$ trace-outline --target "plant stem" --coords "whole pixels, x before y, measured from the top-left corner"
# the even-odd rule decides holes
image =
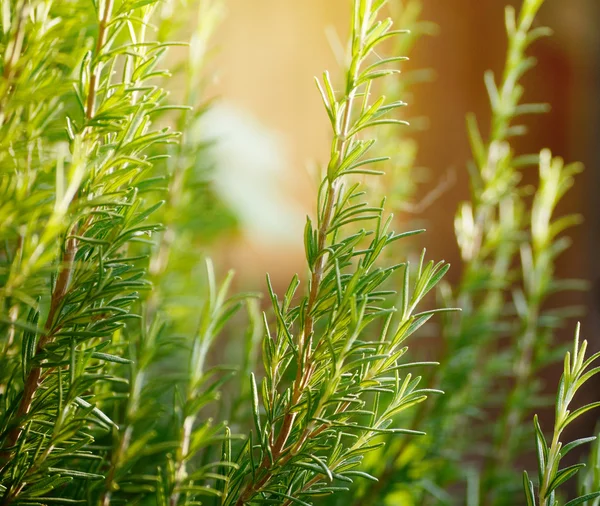
[[[114,456],[108,473],[105,482],[105,488],[100,498],[99,503],[102,506],[109,506],[112,498],[112,486],[113,486],[118,465],[122,456],[128,447],[133,433],[133,425],[128,425],[124,432],[119,444],[117,451]]]
[[[77,251],[77,244],[76,239],[72,238],[67,240],[65,249],[62,260],[62,266],[52,294],[49,312],[44,327],[45,331],[40,338],[36,348],[36,357],[43,353],[45,346],[53,341],[55,329],[54,326],[54,321],[63,299],[67,292],[73,266],[74,258]],[[23,392],[16,414],[18,424],[12,429],[8,436],[8,443],[10,447],[14,446],[17,442],[22,432],[23,426],[23,419],[30,411],[34,396],[41,383],[40,381],[42,369],[39,365],[31,369],[25,381]]]
[[[3,72],[4,88],[0,102],[0,127],[4,124],[5,117],[4,110],[6,103],[11,91],[11,82],[14,75],[14,68],[20,56],[23,44],[25,34],[23,29],[29,10],[29,4],[24,0],[20,0],[16,7],[17,17],[17,24],[15,30],[13,39],[8,43],[7,52],[4,59],[5,63]],[[10,54],[8,50],[10,48]]]
[[[8,311],[9,319],[11,323],[7,333],[7,338],[3,348],[2,354],[0,359],[0,363],[5,363],[10,354],[10,349],[14,341],[16,333],[16,328],[15,324],[18,319],[19,311],[19,304],[13,304]],[[20,233],[17,240],[15,251],[12,261],[21,264],[22,260],[24,236]],[[6,299],[3,295],[0,298],[0,309],[3,309]],[[0,384],[0,393],[3,393],[6,385]]]
[[[176,464],[175,479],[173,491],[170,497],[169,502],[170,506],[176,506],[178,503],[180,495],[178,488],[185,478],[187,473],[186,468],[186,462],[190,447],[190,443],[194,425],[197,417],[195,413],[186,417],[185,417],[182,430],[182,435],[178,451],[178,458]]]
[[[98,34],[94,53],[94,57],[98,58],[105,44],[108,24],[112,10],[114,0],[104,0],[104,8],[99,21]],[[98,82],[101,70],[101,66],[99,61],[91,64],[92,69],[89,84],[89,90],[86,103],[86,117],[88,120],[92,118],[94,114],[97,89]]]
[[[548,490],[558,469],[558,465],[561,457],[560,452],[562,446],[559,440],[562,430],[560,429],[569,413],[568,408],[569,402],[576,390],[571,392],[570,385],[564,399],[568,399],[564,403],[559,405],[560,409],[556,417],[554,427],[553,436],[541,482],[539,485],[539,506],[552,506],[547,504],[547,499]]]

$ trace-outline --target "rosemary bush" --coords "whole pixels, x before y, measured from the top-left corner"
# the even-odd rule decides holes
[[[600,402],[570,408],[575,393],[600,370],[577,335],[558,388],[553,434],[547,440],[537,419],[526,423],[542,389],[535,374],[564,353],[551,336],[565,315],[546,311],[544,301],[554,291],[581,287],[554,277],[554,260],[569,244],[561,233],[579,220],[573,216],[556,216],[555,209],[579,169],[543,150],[535,155],[517,155],[510,140],[525,129],[515,121],[523,115],[547,110],[543,104],[522,104],[521,75],[534,65],[525,49],[548,30],[532,26],[542,0],[525,0],[519,12],[507,7],[508,55],[501,81],[485,75],[492,109],[491,133],[484,139],[473,116],[467,122],[474,160],[469,166],[472,194],[456,213],[456,235],[463,261],[460,285],[451,288],[443,279],[450,265],[426,259],[424,250],[413,263],[398,258],[398,246],[422,230],[393,233],[394,217],[385,210],[386,196],[396,210],[411,198],[419,171],[413,166],[417,143],[401,133],[407,122],[399,118],[409,83],[397,80],[398,68],[419,34],[432,33],[432,25],[419,19],[419,1],[353,0],[347,59],[339,84],[327,71],[316,81],[331,128],[330,160],[323,167],[314,214],[305,225],[306,281],[295,275],[282,295],[276,294],[267,276],[266,311],[260,312],[259,294],[233,293],[233,274],[218,275],[205,254],[209,240],[235,226],[235,218],[211,188],[210,141],[198,133],[208,103],[203,93],[211,37],[224,13],[224,0],[2,0],[0,42],[0,239],[0,500],[3,505],[88,504],[226,505],[263,504],[520,504],[547,506],[563,503],[559,487],[584,466],[559,467],[568,451],[595,439],[590,436],[562,445],[563,429]],[[566,503],[594,505],[600,498],[598,444],[590,451],[590,466],[580,474],[580,496]],[[441,355],[423,358],[406,346],[435,317],[441,324]],[[514,463],[530,447],[539,457],[536,483]],[[530,206],[520,170],[529,165],[539,166],[539,180]],[[224,363],[215,349],[227,339],[241,350],[239,363]],[[164,70],[171,46],[183,46],[188,53],[184,63]],[[175,78],[184,92],[175,102],[167,92]],[[187,43],[171,42],[189,30],[191,12],[196,20]],[[493,410],[503,413],[490,423]],[[413,255],[407,242],[402,254]]]

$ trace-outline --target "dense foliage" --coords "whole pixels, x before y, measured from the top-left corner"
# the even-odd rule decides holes
[[[450,265],[426,259],[424,251],[408,262],[419,230],[395,233],[395,219],[385,208],[419,210],[411,201],[420,172],[415,165],[417,146],[399,113],[409,92],[426,74],[417,72],[403,82],[397,70],[420,35],[434,33],[434,26],[420,19],[420,1],[353,0],[346,62],[339,83],[327,72],[316,82],[331,128],[330,160],[323,166],[313,217],[307,217],[304,235],[307,276],[293,276],[284,294],[277,296],[268,277],[265,312],[260,312],[260,294],[234,294],[232,273],[219,277],[205,253],[210,240],[236,227],[236,217],[218,197],[211,183],[210,140],[202,136],[201,119],[209,104],[203,94],[211,36],[224,14],[224,0],[2,0],[0,44],[0,499],[2,505],[90,504],[224,505],[265,504],[520,504],[550,506],[564,503],[560,486],[585,466],[559,466],[569,450],[595,440],[591,436],[562,444],[564,428],[600,402],[572,408],[573,395],[600,370],[577,335],[558,387],[553,432],[548,440],[537,420],[526,422],[542,397],[537,372],[564,354],[552,335],[564,319],[561,312],[549,312],[544,303],[557,290],[581,288],[580,282],[558,280],[554,274],[555,259],[569,245],[562,233],[580,218],[556,215],[555,209],[579,170],[544,150],[537,154],[516,154],[510,140],[524,132],[520,116],[547,111],[547,105],[522,103],[521,76],[534,66],[525,50],[548,30],[533,24],[543,0],[524,0],[521,9],[506,8],[508,50],[502,78],[485,75],[492,112],[491,132],[484,138],[473,115],[466,120],[474,159],[469,165],[471,199],[459,206],[454,224],[462,262],[460,283],[454,288],[443,280]],[[600,461],[595,443],[586,469],[580,473],[580,493],[566,505],[595,505],[600,499]],[[406,344],[439,322],[440,355],[422,357]],[[514,462],[531,450],[538,456],[538,477],[533,482]],[[539,167],[539,181],[530,202],[520,171],[529,165]],[[173,50],[187,52],[183,61],[164,69]],[[225,359],[214,344],[232,343],[237,351]],[[175,81],[183,91],[175,99],[166,92]],[[171,42],[186,33],[189,42]]]

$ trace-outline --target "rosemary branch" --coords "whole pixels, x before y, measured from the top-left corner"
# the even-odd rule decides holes
[[[272,449],[272,461],[269,455],[265,455],[259,467],[264,477],[253,483],[248,483],[239,496],[235,506],[242,506],[256,493],[260,491],[271,479],[270,470],[290,449],[286,446],[297,416],[297,411],[292,410],[299,402],[303,391],[310,380],[314,367],[311,362],[312,340],[315,323],[313,313],[317,301],[327,259],[325,250],[340,189],[340,177],[330,178],[328,174],[327,183],[327,191],[322,211],[317,234],[317,250],[319,254],[311,273],[310,288],[303,325],[298,341],[299,352],[296,377],[294,381],[292,397],[278,434]],[[351,121],[357,89],[357,82],[360,71],[360,58],[363,54],[368,23],[367,15],[362,20],[361,27],[357,26],[359,22],[356,12],[353,12],[353,33],[358,33],[357,42],[347,76],[347,94],[340,132],[335,134],[332,152],[339,153],[338,167],[342,164],[346,157],[350,139]],[[310,433],[307,427],[297,444],[302,444]],[[365,11],[371,13],[371,0],[367,0]]]
[[[61,261],[61,268],[52,292],[49,310],[44,327],[44,332],[40,337],[36,350],[36,356],[42,354],[46,346],[54,340],[54,335],[58,329],[55,325],[55,319],[60,309],[64,298],[68,291],[70,281],[78,246],[76,235],[78,227],[75,223],[67,237]],[[8,443],[11,448],[16,444],[22,432],[25,417],[29,412],[36,392],[40,386],[42,367],[34,366],[26,378],[22,395],[16,414],[17,424],[8,435]],[[95,51],[95,57],[99,55],[105,43],[106,31],[114,0],[105,0],[104,7],[99,22],[98,36]],[[85,113],[88,119],[93,118],[98,76],[100,69],[100,62],[96,62],[93,66],[92,76],[90,79]]]

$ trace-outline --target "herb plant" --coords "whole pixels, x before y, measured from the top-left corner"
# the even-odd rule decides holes
[[[580,284],[554,279],[554,261],[567,244],[561,233],[579,220],[572,216],[555,217],[555,209],[579,169],[542,150],[538,155],[516,155],[510,141],[524,129],[514,123],[522,114],[544,112],[546,105],[522,104],[521,75],[533,65],[525,55],[527,47],[548,30],[532,26],[542,0],[524,0],[519,14],[507,7],[508,56],[500,83],[486,75],[493,115],[490,135],[484,141],[474,117],[469,117],[471,200],[460,205],[455,222],[463,266],[458,288],[443,282],[449,264],[427,260],[423,251],[413,263],[398,257],[411,249],[404,239],[422,230],[395,233],[385,198],[398,210],[414,191],[414,157],[417,142],[401,135],[407,122],[400,117],[408,87],[396,74],[418,34],[432,32],[432,25],[419,20],[419,1],[355,0],[343,74],[339,82],[327,72],[316,82],[331,128],[330,158],[322,170],[314,215],[307,218],[304,236],[307,276],[293,276],[284,294],[278,296],[267,276],[267,310],[261,314],[257,294],[234,292],[232,272],[221,276],[206,255],[209,240],[235,226],[235,219],[211,188],[210,139],[203,137],[200,119],[210,104],[203,92],[208,70],[210,39],[225,11],[225,0],[3,0],[0,26],[0,505],[93,504],[219,505],[282,504],[522,504],[545,506],[562,504],[558,488],[584,466],[559,467],[566,452],[595,438],[561,444],[564,428],[599,402],[570,409],[574,394],[600,370],[577,337],[558,388],[554,432],[547,441],[536,418],[530,431],[526,422],[541,388],[535,374],[563,352],[551,336],[564,317],[546,311],[544,301],[555,290],[577,288]],[[441,323],[442,354],[423,358],[406,344],[436,319]],[[565,504],[598,504],[600,475],[596,444],[586,473],[581,472],[580,496]],[[529,438],[538,457],[538,483],[519,478],[515,462]],[[539,166],[539,180],[529,207],[520,170],[529,164]],[[188,52],[183,64],[164,69],[174,45]],[[216,349],[228,341],[241,350],[232,364]],[[175,101],[168,93],[173,73],[184,88]],[[190,12],[196,19],[188,43],[170,42],[190,30]],[[503,412],[495,424],[487,424],[490,410]],[[475,442],[487,449],[474,455]],[[403,24],[417,29],[410,38]]]

